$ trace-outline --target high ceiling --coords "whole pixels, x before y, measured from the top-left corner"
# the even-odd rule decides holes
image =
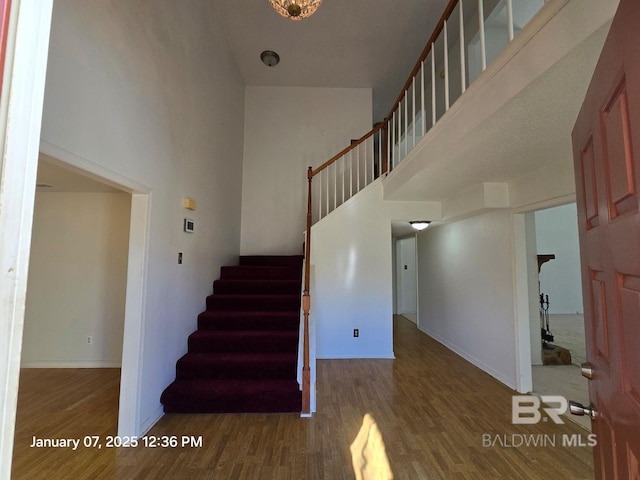
[[[373,88],[374,121],[380,121],[386,116],[419,57],[449,0],[325,0],[314,15],[300,21],[293,21],[282,17],[271,7],[268,0],[216,0],[216,5],[229,39],[230,46],[246,85],[259,86],[335,87],[348,88]],[[281,61],[277,66],[267,67],[259,60],[262,50],[273,50],[279,54]]]

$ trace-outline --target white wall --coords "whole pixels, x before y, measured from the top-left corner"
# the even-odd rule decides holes
[[[549,312],[555,314],[574,314],[583,312],[583,306],[582,289],[580,275],[580,256],[578,239],[577,208],[575,203],[565,205],[535,212],[536,238],[538,254],[555,254],[556,258],[544,264],[541,269],[540,276],[540,291],[549,296],[550,304]]]
[[[162,413],[159,394],[175,377],[175,362],[186,350],[186,336],[196,328],[196,316],[204,307],[205,296],[211,293],[211,281],[218,276],[219,265],[236,260],[239,250],[243,136],[244,86],[216,14],[214,1],[192,0],[188,5],[168,0],[149,2],[86,2],[78,0],[55,0],[42,130],[42,141],[94,165],[148,187],[150,191],[146,285],[144,289],[140,357],[139,407],[135,413],[139,431],[149,428]],[[182,231],[182,220],[187,215],[196,221],[196,232],[188,235]],[[196,212],[187,212],[181,205],[185,195],[195,199],[198,207]],[[177,252],[184,252],[184,265],[177,265]],[[120,404],[121,409],[134,407]]]
[[[123,334],[131,197],[124,193],[59,193],[37,192],[35,204],[22,356],[22,367],[119,367],[121,363]],[[87,343],[87,336],[92,336],[92,344]]]
[[[314,324],[316,336],[316,350],[318,358],[393,358],[393,338],[392,317],[393,313],[392,248],[391,221],[412,218],[440,218],[440,205],[432,202],[383,202],[383,183],[379,179],[313,226],[311,238],[311,262],[314,269],[314,281],[311,287],[311,320]],[[359,338],[353,338],[353,329],[359,329]]]
[[[247,86],[245,101],[245,130],[242,211],[242,235],[241,250],[242,254],[301,253],[303,240],[302,233],[306,227],[307,171],[308,166],[317,167],[349,145],[351,140],[359,138],[372,129],[372,90],[368,88],[351,89],[335,88],[257,87]]]
[[[312,227],[311,262],[314,267],[314,281],[311,292],[311,317],[316,329],[316,358],[393,358],[392,305],[392,241],[390,220],[379,213],[382,205],[382,182],[376,182]],[[359,338],[353,338],[353,331],[359,328]]]
[[[516,388],[516,368],[512,239],[512,216],[506,209],[492,212],[444,225],[431,227],[417,235],[419,273],[418,280],[419,328],[510,387]]]

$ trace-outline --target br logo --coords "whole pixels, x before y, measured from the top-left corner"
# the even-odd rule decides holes
[[[564,424],[564,421],[559,417],[568,410],[568,402],[563,396],[549,395],[543,395],[539,397],[526,395],[517,395],[512,397],[512,424],[538,424],[541,420],[546,421],[549,417],[555,424]],[[542,417],[541,409],[547,415]],[[540,408],[543,403],[544,407]]]

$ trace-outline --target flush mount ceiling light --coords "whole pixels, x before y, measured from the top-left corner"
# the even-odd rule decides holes
[[[263,63],[268,66],[271,67],[276,65],[279,63],[280,59],[279,55],[276,52],[268,50],[266,50],[261,53],[260,57]]]
[[[415,229],[419,231],[426,229],[430,224],[430,221],[426,221],[422,220],[424,221],[413,221],[409,222],[411,226]]]
[[[322,2],[322,0],[269,0],[270,3],[277,12],[284,17],[294,20],[300,20],[309,17],[315,12]]]

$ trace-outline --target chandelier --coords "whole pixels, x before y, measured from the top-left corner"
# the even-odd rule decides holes
[[[269,0],[270,3],[277,12],[284,17],[294,20],[300,20],[309,17],[315,12],[322,2],[322,0]]]

